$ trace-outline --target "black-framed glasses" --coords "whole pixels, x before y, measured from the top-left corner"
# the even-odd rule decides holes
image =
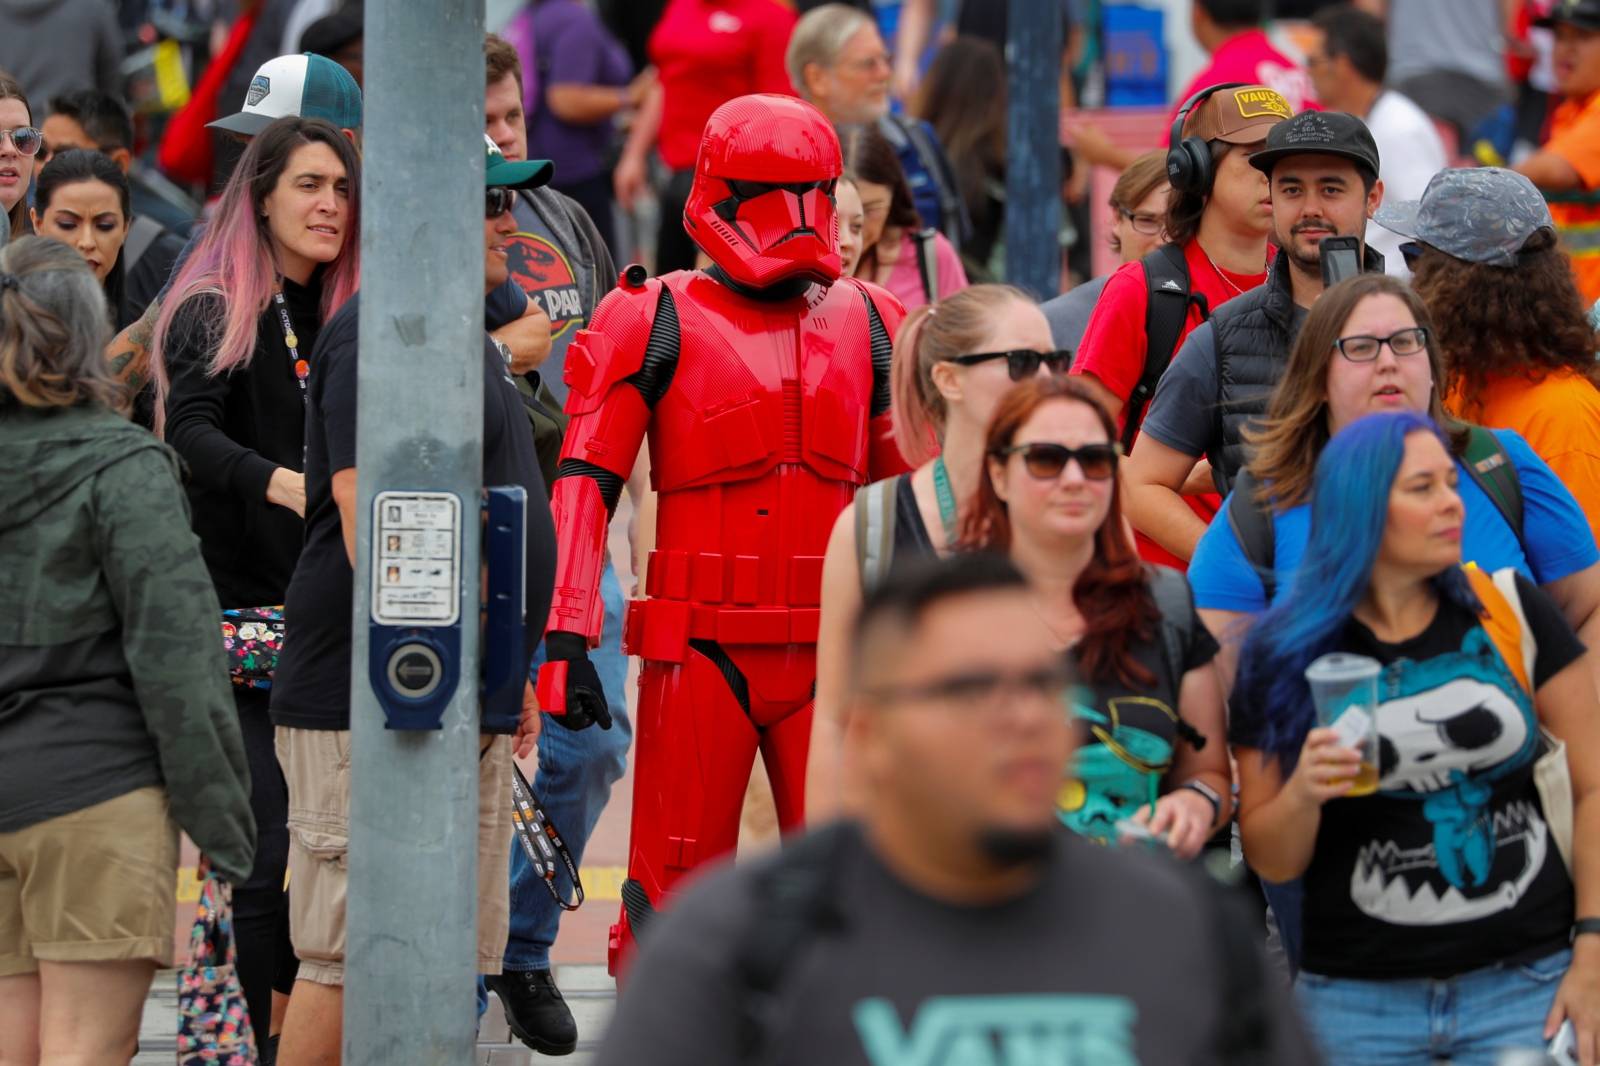
[[[516,195],[515,190],[509,187],[499,186],[490,186],[485,189],[485,220],[496,219],[512,209]]]
[[[946,361],[966,366],[976,365],[998,359],[1006,359],[1008,374],[1012,381],[1020,382],[1035,376],[1041,364],[1048,367],[1052,375],[1064,375],[1071,369],[1073,354],[1066,350],[1044,352],[1022,349],[1017,350],[976,353],[949,357]]]
[[[1121,217],[1127,221],[1130,226],[1135,232],[1148,236],[1156,236],[1162,232],[1164,225],[1164,219],[1160,216],[1134,212],[1119,206],[1117,209]]]
[[[20,154],[31,157],[38,154],[43,144],[43,134],[39,128],[28,126],[20,126],[9,129],[0,129],[0,142],[9,137],[13,145]]]
[[[1374,361],[1378,356],[1382,346],[1387,344],[1396,357],[1413,355],[1425,350],[1429,339],[1429,331],[1424,327],[1413,327],[1400,330],[1386,337],[1367,335],[1355,335],[1336,339],[1334,345],[1343,357],[1352,362],[1362,363]]]
[[[1084,477],[1089,480],[1102,481],[1114,477],[1121,447],[1114,443],[1095,443],[1073,448],[1054,443],[1037,442],[1017,445],[996,451],[995,456],[1002,459],[1021,454],[1025,468],[1031,476],[1041,480],[1052,480],[1059,477],[1069,461],[1076,461]]]
[[[927,702],[969,706],[978,709],[991,709],[1006,706],[1009,698],[1033,696],[1059,701],[1072,681],[1072,672],[1063,660],[1029,670],[1010,672],[979,670],[954,674],[917,684],[869,689],[866,694],[871,698],[884,703]]]

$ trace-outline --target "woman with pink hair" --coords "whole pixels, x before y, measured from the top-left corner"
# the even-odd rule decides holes
[[[156,323],[152,347],[156,430],[184,458],[190,472],[187,490],[193,526],[223,609],[281,605],[303,541],[305,396],[310,357],[319,328],[357,289],[359,278],[359,158],[350,142],[326,121],[285,116],[253,138],[222,194],[217,211],[189,259],[180,267]],[[249,763],[259,848],[250,878],[233,891],[238,967],[255,1031],[267,1037],[277,959],[294,959],[288,947],[288,912],[283,888],[288,848],[286,784],[275,759],[266,688],[237,686],[233,689]]]

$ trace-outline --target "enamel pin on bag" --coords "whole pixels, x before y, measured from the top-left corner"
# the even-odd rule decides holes
[[[178,974],[178,1013],[177,1066],[256,1066],[258,1059],[245,998],[237,975],[232,925],[231,886],[210,869],[208,860],[202,859],[199,874],[202,886],[192,933],[189,958]]]

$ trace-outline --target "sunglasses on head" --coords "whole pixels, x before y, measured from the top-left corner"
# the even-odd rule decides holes
[[[486,188],[485,211],[485,219],[495,219],[511,210],[515,200],[516,194],[514,189],[502,186],[492,186]]]
[[[1034,443],[1017,445],[997,451],[995,456],[1002,459],[1021,454],[1025,468],[1031,476],[1041,480],[1051,480],[1059,477],[1069,461],[1076,461],[1084,479],[1098,481],[1110,479],[1115,475],[1120,448],[1117,444],[1108,442],[1090,444],[1075,448],[1053,443]]]
[[[39,128],[28,126],[18,126],[8,130],[0,129],[0,141],[4,140],[8,135],[15,149],[23,156],[36,156],[43,145],[43,134]]]
[[[1034,376],[1042,364],[1047,365],[1052,375],[1064,375],[1070,370],[1073,357],[1070,351],[1063,350],[1044,352],[1023,349],[1017,350],[977,353],[950,357],[947,361],[960,365],[971,366],[998,359],[1006,359],[1008,374],[1012,381],[1020,382]]]

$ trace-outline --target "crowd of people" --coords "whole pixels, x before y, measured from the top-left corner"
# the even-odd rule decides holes
[[[1084,205],[1119,265],[1044,294],[1005,276],[1007,21],[991,3],[532,0],[484,40],[483,482],[527,491],[525,693],[518,724],[484,729],[478,755],[477,1001],[496,995],[513,1035],[546,1056],[573,1053],[582,1036],[549,962],[565,905],[513,836],[512,760],[537,758],[534,788],[577,863],[631,760],[634,838],[609,960],[623,983],[601,1062],[1500,1063],[1521,1052],[1600,1066],[1600,662],[1600,95],[1600,0],[1367,0],[1278,4],[1294,30],[1269,34],[1260,0],[1193,0],[1191,30],[1209,61],[1164,111],[1163,140],[1132,150],[1109,136],[1115,108],[1063,122],[1069,205],[1098,167],[1109,202]],[[184,44],[209,64],[166,129],[123,97],[124,26],[144,46],[177,16],[148,5],[0,3],[0,1066],[128,1062],[154,971],[172,965],[180,832],[230,886],[237,973],[259,1062],[303,1066],[340,1061],[350,838],[352,597],[357,586],[357,439],[364,61],[359,3],[258,0]],[[683,881],[732,849],[749,764],[763,753],[787,843],[777,854]],[[1064,2],[1063,101],[1092,95],[1098,5]],[[1371,696],[1332,707],[1320,677],[1354,663]],[[627,493],[632,559],[613,561],[603,530]]]

